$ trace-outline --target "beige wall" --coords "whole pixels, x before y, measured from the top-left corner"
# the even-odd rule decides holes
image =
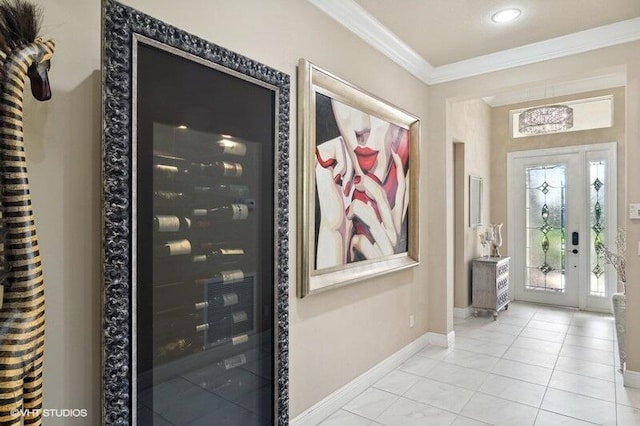
[[[580,54],[442,84],[430,87],[428,93],[428,121],[429,133],[427,143],[430,147],[432,161],[428,173],[429,181],[441,183],[427,188],[429,198],[443,201],[430,206],[428,238],[431,246],[440,247],[440,251],[433,251],[428,260],[430,269],[429,308],[430,328],[452,330],[452,314],[449,308],[452,304],[453,290],[453,234],[451,230],[453,222],[453,173],[451,117],[451,104],[457,101],[513,91],[543,84],[551,84],[623,71],[627,73],[625,120],[626,152],[626,202],[640,202],[640,169],[634,166],[640,157],[640,125],[637,119],[640,115],[640,42],[633,42]],[[628,323],[640,325],[640,262],[635,261],[640,233],[640,221],[625,220],[620,225],[626,225],[629,248],[628,257]],[[640,371],[640,332],[633,330],[628,335],[628,366],[631,370]],[[502,221],[501,217],[493,217],[493,221]],[[491,178],[495,181],[500,178],[495,175]]]
[[[88,408],[91,414],[84,424],[97,425],[100,413],[100,249],[100,2],[96,0],[44,0],[44,31],[59,43],[51,74],[54,99],[47,104],[27,103],[27,145],[34,201],[46,271],[48,307],[45,376],[45,406],[49,408]],[[296,192],[296,149],[300,143],[296,137],[296,67],[298,59],[303,57],[380,97],[416,115],[426,122],[426,89],[423,84],[306,1],[296,0],[190,0],[177,3],[153,0],[128,0],[127,4],[178,27],[288,73],[291,77],[291,212],[295,220]],[[291,220],[291,245],[290,350],[290,413],[293,417],[428,331],[426,261],[419,267],[299,300],[295,295],[295,221]],[[426,239],[426,227],[421,228],[422,259],[428,258],[429,248]],[[427,222],[427,202],[423,200],[420,221]],[[409,315],[415,315],[415,327],[409,328]],[[426,165],[428,150],[422,149],[423,160]],[[49,419],[47,424],[64,424]]]
[[[492,115],[492,148],[491,155],[493,191],[491,201],[491,214],[497,222],[504,223],[503,234],[505,253],[508,253],[507,192],[507,152],[577,145],[581,145],[614,142],[618,142],[617,159],[618,187],[617,195],[618,199],[618,223],[623,227],[626,214],[625,203],[625,180],[626,175],[625,162],[625,89],[622,87],[548,99],[542,101],[521,103],[494,108]],[[614,122],[612,127],[608,128],[517,138],[511,138],[509,110],[526,108],[543,104],[550,104],[605,95],[614,95]]]
[[[456,147],[459,143],[464,145],[464,153],[462,179],[456,179],[455,186],[456,224],[455,228],[456,236],[455,250],[456,254],[455,260],[454,307],[459,308],[467,308],[471,303],[471,260],[481,255],[481,246],[479,240],[479,231],[491,223],[490,204],[492,189],[491,171],[492,167],[490,160],[492,148],[491,144],[492,138],[491,118],[492,112],[490,106],[481,99],[476,99],[452,103],[451,110],[451,133]],[[479,176],[483,178],[483,226],[473,228],[469,227],[469,175]],[[458,214],[463,216],[461,222]],[[462,211],[458,210],[459,205]]]
[[[97,2],[65,0],[47,0],[38,3],[46,10],[42,30],[57,42],[50,75],[54,99],[45,103],[36,102],[27,88],[25,99],[25,141],[32,196],[44,271],[46,302],[46,324],[44,378],[44,408],[87,408],[89,416],[73,424],[95,425],[100,412],[100,372],[101,248],[100,107],[100,11]],[[45,425],[68,425],[70,420],[47,418]]]
[[[640,56],[637,51],[640,47],[640,43],[635,43],[635,51],[628,53],[629,57],[627,67],[626,128],[627,144],[626,148],[627,186],[627,195],[626,199],[628,203],[640,203],[640,168],[638,164],[640,157],[640,112]],[[640,323],[640,267],[638,247],[640,240],[640,221],[627,219],[622,223],[626,223],[628,248],[627,260],[627,323],[637,326],[629,329],[627,336],[627,368],[636,372],[640,372],[640,331],[637,327]]]
[[[468,223],[464,221],[468,214],[464,212],[468,210],[468,197],[466,191],[468,178],[466,178],[465,161],[465,144],[461,142],[453,142],[454,154],[453,158],[454,164],[454,268],[454,307],[461,307],[466,302],[459,302],[458,299],[468,299],[468,296],[464,297],[460,297],[460,293],[465,294],[463,289],[467,281],[468,276],[465,257],[465,241]]]

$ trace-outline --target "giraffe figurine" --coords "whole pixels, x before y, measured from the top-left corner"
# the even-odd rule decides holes
[[[39,101],[47,101],[51,96],[48,75],[50,60],[54,51],[54,42],[38,38],[41,14],[35,6],[22,0],[0,0],[0,180],[1,194],[4,259],[0,267],[0,280],[4,291],[0,313],[0,425],[41,425],[43,356],[44,352],[45,314],[44,282],[28,180],[23,132],[23,96],[26,77],[30,79],[32,95]]]

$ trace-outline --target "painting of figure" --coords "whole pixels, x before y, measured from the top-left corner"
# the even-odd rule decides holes
[[[419,264],[420,239],[419,222],[420,118],[355,86],[302,58],[299,63],[298,84],[299,139],[302,145],[298,148],[298,276],[297,293],[301,297],[360,282],[367,282],[381,275],[413,267]]]
[[[382,258],[407,251],[407,214],[409,203],[409,130],[324,95],[316,93],[316,135],[315,170],[316,192],[315,215],[316,241],[315,268],[319,270],[356,262]]]

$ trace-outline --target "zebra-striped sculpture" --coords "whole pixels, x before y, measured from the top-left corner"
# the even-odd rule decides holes
[[[47,75],[55,43],[38,38],[40,15],[36,7],[20,0],[1,0],[0,5],[0,177],[5,259],[0,272],[7,272],[3,282],[4,292],[0,314],[0,425],[19,425],[23,417],[25,424],[41,425],[42,391],[42,370],[43,366],[45,303],[42,269],[30,196],[23,136],[23,95],[26,76],[30,79],[32,93],[37,100],[44,101],[50,98],[51,94]]]

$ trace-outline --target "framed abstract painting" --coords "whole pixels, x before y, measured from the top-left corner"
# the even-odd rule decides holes
[[[420,122],[418,118],[364,91],[301,58],[298,71],[298,107],[299,139],[303,142],[299,150],[298,201],[298,296],[302,297],[376,276],[415,266],[419,263],[418,189]]]

